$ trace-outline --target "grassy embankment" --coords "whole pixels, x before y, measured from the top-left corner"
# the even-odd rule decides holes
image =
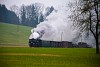
[[[23,45],[27,45],[28,43],[28,38],[31,33],[30,31],[32,28],[31,27],[23,26],[19,25],[19,26],[13,24],[1,23],[0,21],[0,45],[19,45],[17,46]]]

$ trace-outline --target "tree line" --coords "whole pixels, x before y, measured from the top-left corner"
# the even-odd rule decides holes
[[[14,24],[18,24],[19,23],[19,19],[16,14],[12,11],[8,10],[5,5],[1,5],[0,3],[0,22],[2,22]]]
[[[54,7],[53,6],[44,8],[44,5],[40,3],[34,3],[26,6],[24,4],[20,7],[16,6],[17,5],[12,5],[10,8],[10,10],[7,9],[5,5],[1,5],[0,3],[0,22],[10,23],[13,24],[22,25],[34,27],[41,22],[43,22],[46,18],[49,14],[50,16],[50,12],[51,14],[54,9]]]
[[[34,3],[36,4],[32,4],[27,6],[23,5],[21,6],[20,15],[21,24],[24,25],[26,25],[34,27],[41,22],[43,22],[46,18],[54,9],[51,5],[51,7],[48,7],[45,9],[43,4],[39,3]],[[46,12],[43,14],[44,9]]]

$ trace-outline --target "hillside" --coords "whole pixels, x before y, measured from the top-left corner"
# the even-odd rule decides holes
[[[17,46],[24,45],[28,45],[28,38],[31,33],[30,30],[33,28],[25,26],[15,25],[11,24],[3,23],[0,22],[0,45],[19,45]]]

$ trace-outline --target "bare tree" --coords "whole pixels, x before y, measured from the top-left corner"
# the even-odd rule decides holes
[[[11,11],[15,12],[16,16],[17,14],[18,20],[20,15],[18,6],[14,5],[13,4],[10,8]],[[19,20],[17,23],[17,33],[19,30]]]
[[[44,9],[44,5],[40,3],[36,3],[34,4],[33,2],[33,4],[26,6],[26,16],[28,23],[28,25],[35,26],[40,22],[42,13]]]
[[[79,31],[80,32],[84,33],[82,32],[85,32],[88,36],[90,32],[91,33],[92,33],[95,39],[96,47],[96,53],[99,54],[99,43],[100,37],[99,39],[100,35],[100,12],[99,14],[100,10],[100,0],[78,0],[73,3],[70,3],[69,6],[71,9],[72,14],[68,17],[73,21],[73,26],[77,28]]]
[[[20,9],[20,13],[21,23],[23,25],[27,25],[26,18],[26,6],[23,4]]]
[[[11,11],[15,12],[16,15],[19,16],[19,7],[15,5],[12,5],[10,8]]]

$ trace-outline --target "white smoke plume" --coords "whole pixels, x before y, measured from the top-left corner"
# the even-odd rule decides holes
[[[32,33],[29,38],[30,39],[35,38],[33,39],[38,39],[38,38],[43,40],[56,41],[69,41],[74,42],[73,39],[77,36],[78,30],[73,30],[72,27],[72,22],[67,18],[69,14],[70,16],[70,12],[68,11],[63,10],[63,8],[62,6],[60,10],[60,7],[58,11],[57,9],[55,12],[55,10],[48,16],[47,16],[45,21],[40,23],[41,24],[36,25],[38,26],[30,31],[32,31]],[[93,43],[91,42],[94,42],[93,39],[94,41],[93,37],[90,37],[87,39],[83,39],[82,42],[87,42],[90,46],[92,44],[93,47]],[[80,41],[81,41],[81,39],[77,40]],[[92,38],[92,40],[90,39]]]
[[[35,39],[39,38],[40,35],[36,32],[35,33],[33,28],[31,31],[31,33],[32,33],[29,38],[30,39],[34,38]]]
[[[38,24],[36,28],[34,28],[34,32],[33,33],[37,32],[40,36],[36,38],[39,38],[43,40],[48,40],[59,41],[63,40],[64,41],[72,41],[73,35],[74,35],[72,30],[71,29],[71,23],[66,20],[66,16],[65,13],[62,13],[65,11],[61,10],[55,11],[55,10],[46,18],[47,20],[43,22],[39,23],[41,24]]]

